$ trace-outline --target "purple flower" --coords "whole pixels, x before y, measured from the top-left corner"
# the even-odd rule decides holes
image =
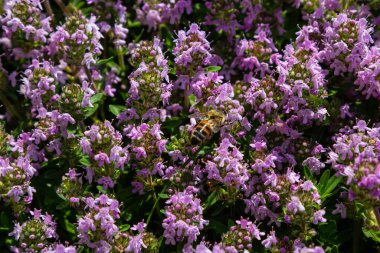
[[[140,232],[138,233],[142,233],[145,229],[147,225],[142,221],[143,222],[140,222],[137,224],[133,226],[132,227],[131,229]]]
[[[166,239],[165,243],[174,245],[178,242],[182,241],[187,238],[186,244],[189,245],[196,240],[200,232],[203,228],[208,222],[204,220],[202,215],[203,211],[200,205],[200,200],[193,195],[194,188],[189,187],[183,192],[179,192],[171,196],[171,198],[167,201],[166,212],[166,217],[163,221],[162,225],[164,229],[164,236]]]
[[[118,207],[119,206],[118,201],[112,199],[105,195],[102,195],[98,198],[94,199],[90,197],[84,199],[87,206],[86,212],[83,216],[78,219],[78,224],[77,228],[79,240],[79,244],[84,244],[91,248],[106,247],[112,242],[114,237],[119,231],[117,227],[114,223],[119,217],[120,211]]]
[[[314,190],[316,190],[316,188],[311,181],[308,180],[306,181],[302,184],[301,183],[301,188],[306,191],[309,191],[313,189]]]
[[[271,235],[268,235],[266,239],[262,241],[262,245],[266,248],[269,249],[273,247],[271,246],[275,246],[277,243],[277,239],[275,233],[275,231],[271,231],[270,234]]]
[[[89,70],[92,64],[96,64],[96,62],[93,57],[93,54],[90,52],[86,53],[85,52],[82,62],[83,66],[84,64]]]
[[[291,196],[291,201],[286,204],[286,207],[288,211],[294,214],[298,213],[296,212],[301,212],[305,211],[305,208],[298,197],[294,196]]]
[[[139,234],[136,236],[130,236],[129,239],[128,247],[124,250],[126,250],[126,252],[140,253],[142,250],[142,248],[147,248],[143,241],[143,234]]]
[[[332,214],[337,215],[335,214],[340,214],[343,219],[345,219],[347,216],[347,211],[346,206],[342,203],[337,203],[339,204],[335,204],[336,209],[332,211]]]
[[[326,214],[325,210],[322,209],[314,213],[313,222],[314,224],[318,224],[320,222],[324,222],[328,221],[322,216]]]
[[[97,161],[98,161],[98,166],[101,167],[106,163],[107,165],[108,163],[109,165],[110,161],[107,154],[103,153],[98,153],[98,154],[94,156],[94,160]]]

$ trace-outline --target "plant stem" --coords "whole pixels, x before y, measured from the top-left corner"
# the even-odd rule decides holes
[[[55,0],[55,1],[65,15],[66,16],[70,14],[70,12],[63,2],[61,1],[63,0]]]
[[[160,213],[159,207],[158,204],[160,197],[157,197],[155,193],[155,191],[153,197],[155,201],[155,202],[151,210],[151,212],[150,212],[146,223],[148,227],[148,225],[149,223],[153,214],[154,210],[158,210],[158,213]],[[167,187],[166,184],[162,190],[161,190],[160,194],[164,193],[166,191]]]
[[[90,83],[92,83],[93,82],[91,73],[89,69],[88,70],[87,66],[84,66],[84,69],[86,74],[88,78]],[[97,88],[95,85],[93,86]]]
[[[374,212],[376,219],[379,230],[380,228],[380,216],[379,207],[374,207]]]
[[[49,0],[44,0],[46,1],[43,1],[44,6],[49,16],[53,19],[54,19],[54,14],[51,7],[50,2]]]
[[[123,50],[119,49],[117,51],[118,56],[118,60],[121,70],[121,71],[124,75],[125,69],[125,64],[124,57],[122,53],[122,51]]]

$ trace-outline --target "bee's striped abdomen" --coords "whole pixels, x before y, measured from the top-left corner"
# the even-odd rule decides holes
[[[193,144],[193,145],[201,143],[210,138],[212,134],[212,130],[209,124],[209,121],[207,120],[203,120],[199,122],[194,128],[191,135],[191,144]]]
[[[207,139],[211,138],[212,132],[212,130],[209,124],[209,122],[205,123],[207,124],[204,124],[200,131],[205,138],[206,139]]]

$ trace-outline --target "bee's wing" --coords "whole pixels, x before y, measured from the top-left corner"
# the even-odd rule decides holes
[[[190,118],[200,119],[206,117],[207,115],[207,113],[195,112],[197,113],[190,114],[189,117]]]

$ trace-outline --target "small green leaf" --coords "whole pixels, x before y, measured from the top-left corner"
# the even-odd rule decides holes
[[[67,200],[62,194],[58,193],[57,194],[62,200],[67,201]]]
[[[334,174],[328,181],[323,193],[321,196],[323,198],[325,198],[331,195],[329,194],[332,193],[332,192],[342,180],[342,177],[336,177]]]
[[[205,209],[210,207],[214,205],[219,199],[219,196],[218,191],[214,190],[216,191],[214,191],[210,194],[205,202]]]
[[[169,70],[169,74],[176,75],[177,73],[176,74],[176,69],[174,68],[170,68]]]
[[[102,59],[97,61],[97,64],[100,65],[105,64],[113,60],[114,57],[112,56],[106,59]]]
[[[162,209],[161,208],[160,213],[165,214],[166,214],[166,210],[164,209]]]
[[[163,193],[159,193],[158,196],[163,199],[167,199],[170,197],[168,195]]]
[[[313,176],[312,173],[308,167],[304,167],[304,174],[306,178],[306,179],[313,181],[312,178],[313,180]]]
[[[93,104],[97,103],[102,100],[102,99],[104,95],[104,93],[98,93],[94,95],[90,98],[91,103]]]
[[[99,185],[96,187],[99,191],[100,192],[104,194],[107,194],[107,191],[100,185]]]
[[[372,239],[373,240],[378,243],[380,243],[380,231],[378,230],[373,230],[369,229],[364,226],[362,229],[365,236]]]
[[[141,26],[141,22],[139,21],[134,21],[128,20],[128,27],[130,28],[137,27]]]
[[[318,184],[317,185],[318,191],[323,201],[323,199],[325,199],[331,195],[338,184],[342,181],[342,177],[337,177],[336,175],[332,175],[330,178],[330,170],[325,170],[320,179]]]
[[[136,42],[136,43],[140,41],[141,38],[144,33],[145,29],[141,29],[141,31],[136,37],[135,35],[134,42]]]
[[[116,116],[118,116],[122,111],[126,110],[126,106],[120,105],[111,105],[113,104],[109,105],[109,111],[115,115]]]
[[[88,107],[84,108],[84,114],[86,118],[90,117],[91,116],[96,112],[99,107],[99,104],[94,104],[93,107]]]
[[[120,226],[120,232],[124,232],[128,230],[130,227],[130,225],[128,224],[124,224]]]
[[[228,219],[228,227],[230,227],[235,226],[235,222],[231,219]]]
[[[320,179],[317,185],[318,190],[320,190],[320,192],[324,190],[324,189],[327,185],[327,183],[330,177],[330,170],[325,170]]]
[[[79,161],[81,164],[87,167],[91,165],[91,163],[89,157],[90,156],[84,155],[86,156],[82,156]]]
[[[82,253],[85,249],[85,247],[84,246],[80,246],[77,251],[77,253]]]
[[[194,94],[192,94],[188,96],[189,101],[190,105],[193,105],[195,102],[197,98],[196,97]]]
[[[5,241],[6,245],[12,245],[14,242],[13,238],[6,238]]]
[[[221,66],[209,66],[205,68],[205,71],[208,72],[219,72],[217,71],[221,70]]]
[[[199,150],[198,155],[203,155],[208,154],[212,152],[212,148],[208,146],[202,146],[200,152]]]
[[[132,218],[132,214],[128,212],[126,212],[122,214],[122,216],[126,221],[130,221]]]
[[[71,234],[76,234],[76,226],[70,222],[66,219],[65,220],[65,225],[66,231],[70,233]]]

